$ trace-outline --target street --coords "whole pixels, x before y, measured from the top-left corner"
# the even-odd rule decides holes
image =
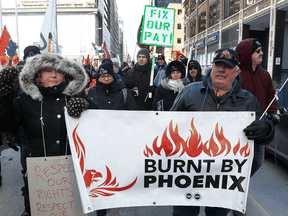
[[[247,216],[286,216],[288,209],[288,172],[287,165],[278,160],[276,165],[274,157],[270,154],[266,154],[265,162],[261,169],[254,175],[250,182],[250,186],[247,205]],[[0,216],[20,216],[24,209],[23,198],[21,195],[21,188],[23,184],[20,162],[20,157],[19,153],[9,148],[8,149],[5,143],[4,146],[0,146],[1,157],[0,157],[2,169],[3,184],[0,188]],[[130,216],[136,216],[156,215],[161,216],[172,215],[172,209],[171,205],[166,207],[140,207],[117,209],[111,209],[107,211],[107,216],[125,215]],[[202,207],[199,216],[204,216],[205,214]],[[94,212],[89,214],[89,216],[96,215],[96,213]],[[227,216],[233,216],[232,211]]]

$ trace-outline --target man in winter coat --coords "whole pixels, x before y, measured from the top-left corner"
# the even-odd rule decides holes
[[[150,85],[151,65],[149,52],[147,49],[143,48],[144,49],[139,50],[137,54],[137,59],[138,61],[133,68],[130,69],[126,74],[125,79],[125,83],[126,87],[133,90],[134,92],[134,96],[136,103],[138,106],[139,110],[151,110],[152,103],[155,91],[156,91],[156,87],[152,85],[151,87]],[[154,74],[153,81],[157,74],[157,70],[154,70]],[[152,93],[152,98],[149,98],[149,93]]]
[[[157,75],[154,80],[153,83],[157,88],[161,83],[162,78],[165,77],[166,67],[167,69],[167,63],[165,61],[165,56],[161,55],[159,55],[158,58],[158,62],[155,67],[155,68],[158,72]]]
[[[270,74],[264,69],[258,65],[262,62],[263,52],[262,47],[260,43],[257,39],[253,38],[249,38],[244,40],[237,45],[236,50],[239,56],[240,60],[240,64],[241,74],[240,74],[242,81],[241,88],[242,88],[250,92],[258,99],[261,106],[263,110],[267,110],[266,109],[274,97],[275,95],[275,90],[273,86]],[[280,120],[279,116],[275,113],[277,113],[276,99],[274,101],[267,111],[268,117],[272,119],[276,125]]]
[[[201,81],[202,81],[202,78],[201,67],[198,61],[194,60],[190,60],[188,64],[188,73],[187,77],[190,81],[190,83]]]
[[[188,79],[189,78],[185,78],[185,68],[183,64],[179,61],[176,60],[169,63],[166,69],[166,76],[161,79],[161,83],[158,87],[156,91],[154,99],[152,105],[152,110],[156,110],[161,111],[161,110],[168,111],[170,110],[177,95],[181,92],[184,87],[184,85],[186,85],[190,83]],[[163,105],[162,109],[158,110],[157,103],[162,100],[163,100]]]
[[[254,153],[257,154],[259,150],[259,146],[268,144],[273,138],[275,132],[273,122],[265,118],[259,121],[259,119],[263,111],[256,97],[251,93],[240,88],[241,84],[240,70],[238,67],[239,58],[237,54],[234,50],[227,48],[217,50],[213,62],[212,71],[207,74],[203,81],[191,84],[185,87],[182,92],[178,95],[170,111],[250,111],[256,111],[256,120],[253,122],[243,130],[248,139],[254,140]],[[186,215],[195,216],[199,214],[199,207],[195,206],[174,206],[173,216],[179,216]],[[206,215],[219,215],[224,216],[228,214],[230,210],[228,209],[212,207],[206,207],[205,209]]]
[[[88,96],[91,96],[98,105],[100,109],[121,110],[137,110],[138,108],[134,98],[132,94],[131,90],[127,89],[122,81],[116,79],[113,69],[111,66],[106,63],[100,65],[96,82],[96,86],[90,88],[88,92]]]
[[[26,59],[26,63],[19,76],[20,87],[23,93],[15,97],[14,81],[18,74],[17,68],[11,67],[3,69],[0,73],[0,131],[16,131],[22,124],[27,136],[27,145],[25,151],[25,157],[32,157],[55,156],[69,154],[69,148],[66,139],[67,135],[64,114],[64,106],[67,106],[68,113],[73,117],[79,117],[82,111],[88,108],[99,108],[96,104],[85,95],[81,96],[79,94],[84,90],[87,80],[87,76],[84,68],[73,61],[59,55],[46,53],[48,54],[40,54]],[[24,198],[25,210],[22,215],[30,215],[30,208],[27,176],[24,180],[26,184],[22,190]]]

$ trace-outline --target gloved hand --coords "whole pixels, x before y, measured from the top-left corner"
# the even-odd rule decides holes
[[[3,68],[0,72],[0,94],[4,94],[11,90],[13,90],[14,86],[14,82],[16,77],[17,77],[19,72],[16,67],[6,67],[8,68]]]
[[[245,133],[245,134],[249,140],[261,140],[261,139],[269,134],[271,130],[269,123],[263,120],[255,120],[248,126],[243,130]]]
[[[70,116],[74,118],[79,118],[84,110],[87,110],[89,106],[89,102],[87,100],[80,98],[74,98],[70,100],[67,105],[67,111]]]
[[[151,85],[153,86],[149,86],[147,89],[149,94],[151,92],[153,94],[154,94],[156,90],[155,86]]]
[[[17,138],[15,134],[13,133],[6,133],[7,141],[8,146],[16,151],[20,150],[19,149],[16,144],[17,143],[16,139],[17,141]]]
[[[274,125],[278,124],[280,121],[280,117],[276,112],[272,111],[268,113],[267,118],[271,120],[272,120]]]

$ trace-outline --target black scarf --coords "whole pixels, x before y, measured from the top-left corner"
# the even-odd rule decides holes
[[[50,87],[46,87],[40,86],[38,87],[42,95],[53,97],[56,97],[62,94],[62,93],[65,89],[67,86],[68,85],[64,82],[60,83],[59,85]]]
[[[150,68],[150,62],[147,62],[146,64],[142,66],[137,63],[136,63],[135,67],[137,68],[135,69],[141,72],[147,72]]]

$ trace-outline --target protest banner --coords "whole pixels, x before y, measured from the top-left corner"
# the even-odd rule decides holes
[[[83,112],[80,119],[72,118],[65,113],[66,123],[73,160],[84,213],[98,209],[109,208],[139,206],[188,205],[223,207],[245,212],[253,153],[253,141],[248,140],[242,130],[256,118],[252,112],[167,112],[133,111],[88,110]]]
[[[29,195],[31,211],[31,216],[62,216],[66,215],[73,216],[79,216],[83,215],[82,207],[78,188],[72,159],[70,154],[70,156],[39,157],[28,157],[27,160],[28,182],[29,186]]]
[[[145,8],[143,20],[142,24],[142,28],[140,42],[142,44],[170,47],[170,49],[173,45],[174,24],[175,20],[175,10],[176,9],[159,7],[149,6],[146,5]]]

